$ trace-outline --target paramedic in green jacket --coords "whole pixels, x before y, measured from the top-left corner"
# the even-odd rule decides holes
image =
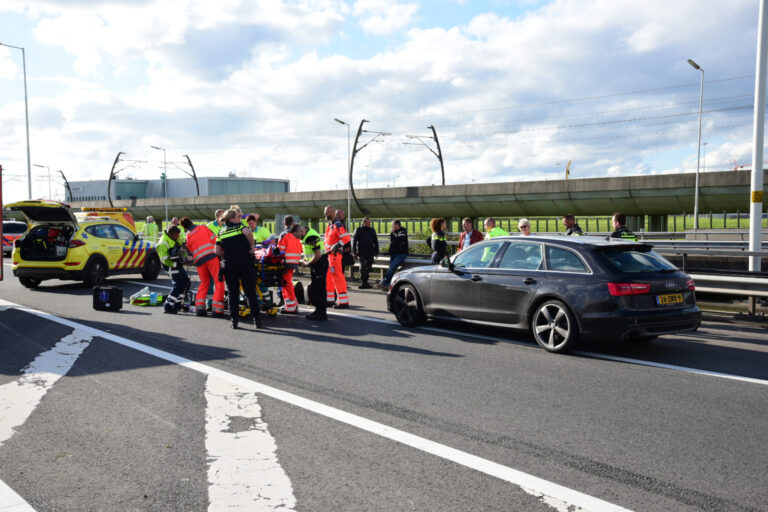
[[[158,228],[152,215],[146,218],[146,223],[143,229],[144,240],[151,241],[149,242],[156,243],[158,240]]]
[[[158,255],[165,269],[168,271],[172,281],[172,289],[166,299],[164,306],[164,313],[171,314],[176,314],[182,305],[183,299],[183,295],[187,288],[190,282],[189,277],[183,266],[181,258],[181,252],[182,244],[180,240],[180,229],[176,226],[170,226],[168,230],[163,232],[162,236],[156,247]]]

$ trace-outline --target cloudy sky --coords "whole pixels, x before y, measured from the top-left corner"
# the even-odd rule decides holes
[[[687,172],[695,172],[700,73],[685,62],[691,57],[705,70],[703,143],[706,170],[723,170],[750,163],[758,5],[757,0],[687,0],[217,0],[73,0],[35,1],[3,0],[0,4],[0,42],[26,48],[31,163],[63,171],[69,180],[106,179],[118,150],[126,153],[120,176],[158,177],[163,155],[149,146],[166,147],[170,177],[184,177],[181,155],[189,154],[199,176],[239,176],[290,178],[292,191],[346,189],[347,127],[334,122],[336,117],[350,124],[353,141],[361,120],[367,119],[359,146],[383,132],[356,155],[355,188],[440,184],[440,169],[429,127],[434,125],[443,151],[447,184],[563,178],[566,163],[571,159],[571,178]],[[21,51],[0,46],[0,163],[5,169],[4,201],[26,199],[26,151]],[[47,168],[33,167],[33,197],[48,196]],[[53,198],[64,197],[59,181],[52,182]]]

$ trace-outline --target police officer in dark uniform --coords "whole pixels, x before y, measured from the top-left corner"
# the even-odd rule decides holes
[[[256,297],[256,275],[252,251],[253,245],[253,236],[250,230],[241,223],[241,213],[235,209],[230,209],[223,214],[222,219],[223,224],[218,235],[216,245],[216,254],[223,260],[221,266],[223,270],[229,295],[229,306],[233,330],[238,328],[239,314],[239,291],[241,283],[249,305],[254,324],[257,328],[262,329],[260,317],[260,306]]]
[[[308,230],[300,225],[298,225],[293,228],[294,235],[301,239],[305,249],[305,257],[310,258],[306,261],[303,261],[301,265],[310,268],[311,283],[309,289],[309,302],[315,306],[315,311],[306,317],[311,320],[327,320],[326,287],[326,281],[329,265],[327,252],[324,249],[323,241],[319,234],[313,229]]]
[[[615,230],[609,237],[615,238],[619,238],[627,240],[637,241],[638,239],[636,235],[630,230],[626,226],[626,215],[621,212],[615,212],[612,217],[612,223]]]

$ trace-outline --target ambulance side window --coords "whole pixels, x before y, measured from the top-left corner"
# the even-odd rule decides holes
[[[135,238],[134,234],[128,229],[124,227],[120,226],[111,226],[116,231],[118,239],[123,240],[134,240]]]
[[[106,239],[110,239],[115,238],[111,229],[110,225],[93,225],[86,228],[86,232],[90,235],[100,238]]]

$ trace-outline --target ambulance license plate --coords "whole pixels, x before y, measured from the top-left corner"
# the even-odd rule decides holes
[[[682,294],[667,294],[665,295],[658,295],[656,298],[658,305],[683,304],[683,298]]]

